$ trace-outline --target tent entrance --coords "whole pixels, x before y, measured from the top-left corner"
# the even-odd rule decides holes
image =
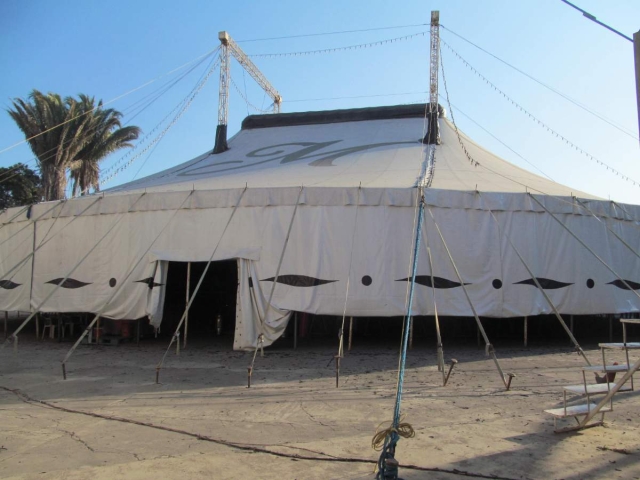
[[[211,340],[218,338],[226,345],[232,348],[236,316],[236,301],[238,281],[237,260],[212,261],[202,283],[195,297],[188,314],[188,342],[197,342],[203,339]],[[189,271],[189,295],[192,296],[208,262],[173,262],[168,262],[168,268],[162,327],[162,336],[169,336],[173,334],[185,310],[187,302],[187,276]],[[182,343],[184,336],[184,324],[180,331]],[[216,321],[219,314],[221,318],[221,325]]]

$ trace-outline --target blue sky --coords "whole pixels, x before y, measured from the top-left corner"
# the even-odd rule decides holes
[[[149,1],[3,0],[0,4],[0,97],[5,110],[13,97],[25,97],[33,88],[68,95],[86,93],[108,101],[216,48],[218,31],[227,30],[248,54],[313,50],[372,42],[428,31],[430,10],[440,10],[442,38],[484,76],[546,124],[590,154],[640,182],[640,155],[632,44],[587,19],[559,0],[337,1],[310,2],[294,1],[254,2]],[[284,97],[284,112],[396,104],[423,101],[425,94],[374,96],[428,90],[428,35],[373,48],[302,57],[256,58],[255,62]],[[640,203],[640,187],[623,180],[547,132],[480,80],[443,45],[443,61],[456,122],[465,133],[505,159],[539,174],[539,169],[557,181],[580,190],[627,203]],[[213,75],[183,117],[171,128],[150,156],[144,154],[104,187],[112,186],[179,164],[212,148],[217,121],[218,73]],[[137,102],[188,71],[185,67],[109,105],[128,114],[124,117],[148,133],[187,96],[205,70],[204,62],[134,118]],[[640,28],[640,3],[636,0],[574,0],[576,4],[629,36]],[[615,123],[628,133],[621,132],[451,34],[452,30]],[[234,63],[231,78],[254,106],[267,109],[269,101],[251,79]],[[229,130],[232,135],[248,113],[256,113],[231,86]],[[5,112],[0,112],[0,150],[24,139]],[[418,26],[364,32],[274,40],[242,41],[265,38],[406,25]],[[26,144],[0,154],[0,167],[33,159]],[[123,156],[118,154],[103,161],[104,170]],[[371,95],[367,98],[327,99]],[[494,136],[520,155],[505,147]]]

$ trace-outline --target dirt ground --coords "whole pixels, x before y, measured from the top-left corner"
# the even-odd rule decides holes
[[[16,479],[112,479],[116,478],[327,479],[372,478],[377,453],[371,449],[371,439],[379,423],[391,420],[396,386],[397,347],[357,342],[342,363],[341,387],[336,390],[333,364],[328,366],[338,346],[319,342],[293,350],[289,344],[267,350],[257,361],[251,389],[245,385],[251,354],[230,351],[228,342],[194,342],[178,356],[170,352],[159,383],[155,385],[155,367],[166,348],[167,340],[150,340],[117,346],[80,346],[68,364],[68,380],[62,378],[60,362],[72,344],[38,340],[23,334],[17,355],[9,348],[0,353],[0,477]],[[640,396],[637,391],[618,395],[604,425],[569,434],[554,434],[553,420],[542,410],[562,405],[562,386],[581,383],[581,358],[566,345],[529,347],[496,346],[504,371],[516,373],[511,392],[505,392],[493,363],[476,345],[445,345],[445,357],[460,360],[447,386],[442,388],[433,347],[422,342],[409,353],[402,410],[415,429],[415,438],[400,440],[397,452],[402,479],[500,478],[505,479],[640,479]],[[584,346],[593,362],[599,359],[599,349],[593,344]],[[105,417],[117,417],[148,424],[129,423]],[[254,452],[237,446],[268,450],[275,453]],[[341,458],[364,459],[369,461],[339,462]],[[54,409],[37,399],[72,411]],[[79,412],[94,412],[103,417],[86,416]],[[198,434],[227,444],[199,439]],[[405,468],[411,464],[428,470]],[[152,427],[179,429],[182,433]],[[619,353],[610,359],[623,360]]]

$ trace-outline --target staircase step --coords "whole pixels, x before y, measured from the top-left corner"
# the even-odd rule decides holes
[[[568,386],[563,387],[564,390],[574,393],[583,394],[587,393],[592,394],[605,394],[609,392],[609,390],[614,388],[616,384],[611,382],[608,387],[607,383],[602,384],[591,384],[586,386],[586,390],[584,384]],[[631,386],[625,383],[619,390],[618,392],[631,391]]]
[[[629,367],[625,364],[623,365],[606,365],[606,367],[600,365],[583,367],[582,368],[583,371],[600,372],[605,372],[605,368],[606,368],[606,372],[616,372],[627,371]]]
[[[587,415],[590,411],[595,410],[597,405],[594,402],[589,404],[584,404],[568,406],[567,405],[566,410],[564,407],[544,410],[547,413],[559,418],[571,417],[583,415]],[[612,411],[611,410],[610,406],[605,406],[598,412],[601,413]]]
[[[627,342],[626,344],[622,343],[600,343],[599,346],[600,348],[609,349],[640,349],[640,342]]]

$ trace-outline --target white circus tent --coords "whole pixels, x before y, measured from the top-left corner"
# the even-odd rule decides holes
[[[112,319],[131,319],[149,316],[153,325],[161,325],[168,261],[197,262],[237,259],[239,272],[235,349],[254,347],[261,332],[267,346],[281,335],[291,312],[372,317],[402,316],[406,309],[407,281],[416,225],[416,209],[422,193],[426,209],[412,314],[433,315],[435,299],[440,315],[463,316],[510,317],[551,313],[572,314],[640,312],[640,206],[606,201],[530,173],[494,155],[460,133],[446,118],[439,118],[440,140],[431,159],[422,140],[426,131],[425,104],[360,109],[252,116],[245,118],[241,131],[229,141],[229,150],[218,154],[207,153],[170,169],[97,195],[6,210],[0,217],[0,310],[59,312],[93,312]]]

